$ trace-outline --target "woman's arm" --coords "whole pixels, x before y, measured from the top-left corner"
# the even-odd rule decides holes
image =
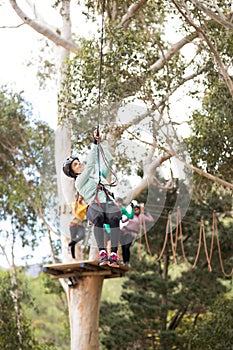
[[[148,211],[147,213],[139,214],[142,215],[144,218],[145,222],[154,222],[154,218],[152,216]]]
[[[111,166],[113,162],[113,158],[111,154],[106,146],[103,146],[104,156],[105,154],[106,159],[110,166]],[[108,175],[110,170],[109,169],[107,166],[107,165],[104,164],[103,168],[101,172],[102,176],[106,179]]]
[[[89,179],[90,175],[93,170],[97,160],[97,145],[95,144],[93,144],[92,148],[86,159],[86,163],[85,168],[81,174],[76,178],[75,186],[79,189],[82,188]]]
[[[128,219],[132,219],[134,216],[134,208],[131,208],[131,212],[130,212],[124,207],[122,207],[121,211],[123,216],[124,214]]]

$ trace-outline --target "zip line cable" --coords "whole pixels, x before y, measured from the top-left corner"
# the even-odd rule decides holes
[[[99,129],[101,110],[101,106],[102,88],[102,84],[103,64],[103,51],[104,31],[104,22],[105,4],[105,0],[102,0],[101,7],[101,29],[100,46],[100,50],[99,67],[99,71],[98,90],[98,106],[97,125],[97,136],[99,136]],[[98,162],[99,180],[99,184],[101,181],[100,160],[100,145],[98,141],[97,156],[98,154]]]
[[[102,0],[101,6],[101,28],[100,47],[100,52],[99,71],[98,92],[98,120],[97,129],[99,129],[100,120],[101,110],[101,106],[102,88],[102,84],[103,66],[103,51],[104,33],[104,23],[105,5],[105,0]]]
[[[97,135],[98,137],[100,133],[99,129],[100,125],[101,107],[102,89],[103,67],[103,54],[104,32],[104,28],[105,6],[105,0],[102,0],[101,5],[101,27],[100,46],[100,50],[99,69],[98,90],[98,105],[97,126]],[[113,187],[112,186],[117,186],[117,176],[116,174],[107,160],[105,156],[104,151],[102,147],[98,141],[97,147],[98,145],[97,152],[98,163],[99,181],[98,187],[99,189],[100,185],[104,186],[101,182],[100,157],[101,154],[104,163],[110,171],[113,176],[114,176],[114,180],[106,185]]]
[[[103,66],[103,53],[104,33],[104,26],[105,6],[105,0],[102,0],[101,15],[101,28],[100,49],[100,54],[99,73],[98,94],[98,121],[97,128],[99,134],[99,129],[101,112],[101,108],[102,88]],[[101,183],[100,162],[100,153],[101,151],[102,158],[105,164],[108,168],[115,179],[110,183],[107,185],[112,186],[116,186],[117,184],[117,176],[116,174],[110,165],[105,156],[102,146],[98,142],[98,156],[99,176],[99,180]]]

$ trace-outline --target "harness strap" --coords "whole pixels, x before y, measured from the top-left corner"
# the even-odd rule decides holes
[[[98,194],[101,188],[100,187],[100,182],[97,186],[96,192],[95,199],[96,200],[98,205],[100,206],[100,201],[98,197]]]
[[[105,186],[101,184],[103,186],[103,190],[105,194],[107,199],[110,201],[113,201],[111,200],[115,198],[114,197],[114,194],[107,189],[106,188]],[[112,197],[112,199],[111,198],[109,197]]]
[[[105,194],[108,201],[112,201],[114,198],[114,194],[107,189],[104,184],[102,184],[99,180],[99,182],[95,191],[95,195],[93,199],[90,204],[90,205],[93,204],[93,203],[95,200],[100,207],[100,201],[98,197],[98,194],[100,190],[104,191]]]

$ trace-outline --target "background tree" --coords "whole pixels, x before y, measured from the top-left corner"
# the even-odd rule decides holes
[[[31,245],[32,248],[38,244],[37,237],[45,233],[48,226],[46,219],[46,210],[43,208],[48,208],[48,204],[54,205],[54,185],[47,180],[55,176],[51,161],[46,158],[46,168],[44,168],[46,155],[45,149],[52,136],[52,130],[45,124],[32,118],[32,107],[23,99],[22,94],[16,94],[2,86],[0,93],[1,105],[1,117],[0,128],[1,132],[0,151],[1,166],[0,169],[1,185],[0,216],[2,221],[11,223],[12,231],[12,238],[15,234],[16,239],[20,237],[22,241],[22,246]],[[37,225],[40,218],[47,226]],[[4,235],[7,236],[7,228]],[[13,243],[14,238],[10,239]]]
[[[53,343],[57,350],[68,350],[70,347],[69,320],[65,293],[60,283],[53,281],[47,274],[40,273],[37,277],[33,276],[27,276],[27,281],[30,286],[30,291],[34,304],[34,308],[27,307],[27,305],[23,306],[27,317],[31,320],[31,324],[35,338],[41,343],[43,342],[48,343]]]
[[[232,321],[232,302],[231,298],[227,297],[222,297],[217,299],[215,303],[211,306],[210,313],[205,314],[202,320],[195,329],[189,342],[190,346],[193,350],[200,348],[200,346],[205,347],[205,349],[210,349],[214,347],[216,349],[227,349],[231,346],[232,342],[232,333],[230,330],[229,325]],[[213,333],[214,336],[210,337],[210,329]]]
[[[17,270],[17,278],[15,278],[13,284],[12,275],[8,272],[1,272],[0,275],[1,284],[0,291],[0,307],[1,311],[0,316],[0,323],[1,327],[0,338],[0,342],[1,348],[7,349],[11,349],[15,348],[19,349],[38,350],[51,350],[55,349],[50,342],[39,343],[35,338],[32,330],[30,320],[27,318],[23,309],[26,304],[30,308],[34,307],[32,298],[28,287],[22,273]],[[18,291],[17,300],[15,300],[16,295],[16,291]],[[17,313],[15,308],[17,301]],[[20,316],[20,326],[19,323],[19,314]]]
[[[231,131],[233,125],[232,114],[232,110],[233,104],[232,99],[225,85],[220,80],[220,83],[214,72],[210,72],[205,85],[206,86],[205,93],[202,105],[202,110],[196,110],[193,114],[190,120],[190,124],[194,134],[188,139],[188,149],[191,156],[193,164],[212,174],[224,179],[229,182],[232,182],[231,162],[231,158],[233,143],[233,139]],[[203,185],[198,187],[205,191],[213,185],[203,179]],[[204,185],[207,188],[204,190]]]

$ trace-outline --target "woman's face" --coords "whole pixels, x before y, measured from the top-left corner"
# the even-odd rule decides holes
[[[85,165],[78,160],[76,159],[72,162],[71,167],[71,168],[75,174],[79,174],[83,171],[84,167],[84,166]]]
[[[134,209],[135,216],[136,214],[138,216],[140,213],[140,208],[136,207]]]
[[[123,203],[120,201],[116,201],[117,206],[120,208],[122,207]]]

